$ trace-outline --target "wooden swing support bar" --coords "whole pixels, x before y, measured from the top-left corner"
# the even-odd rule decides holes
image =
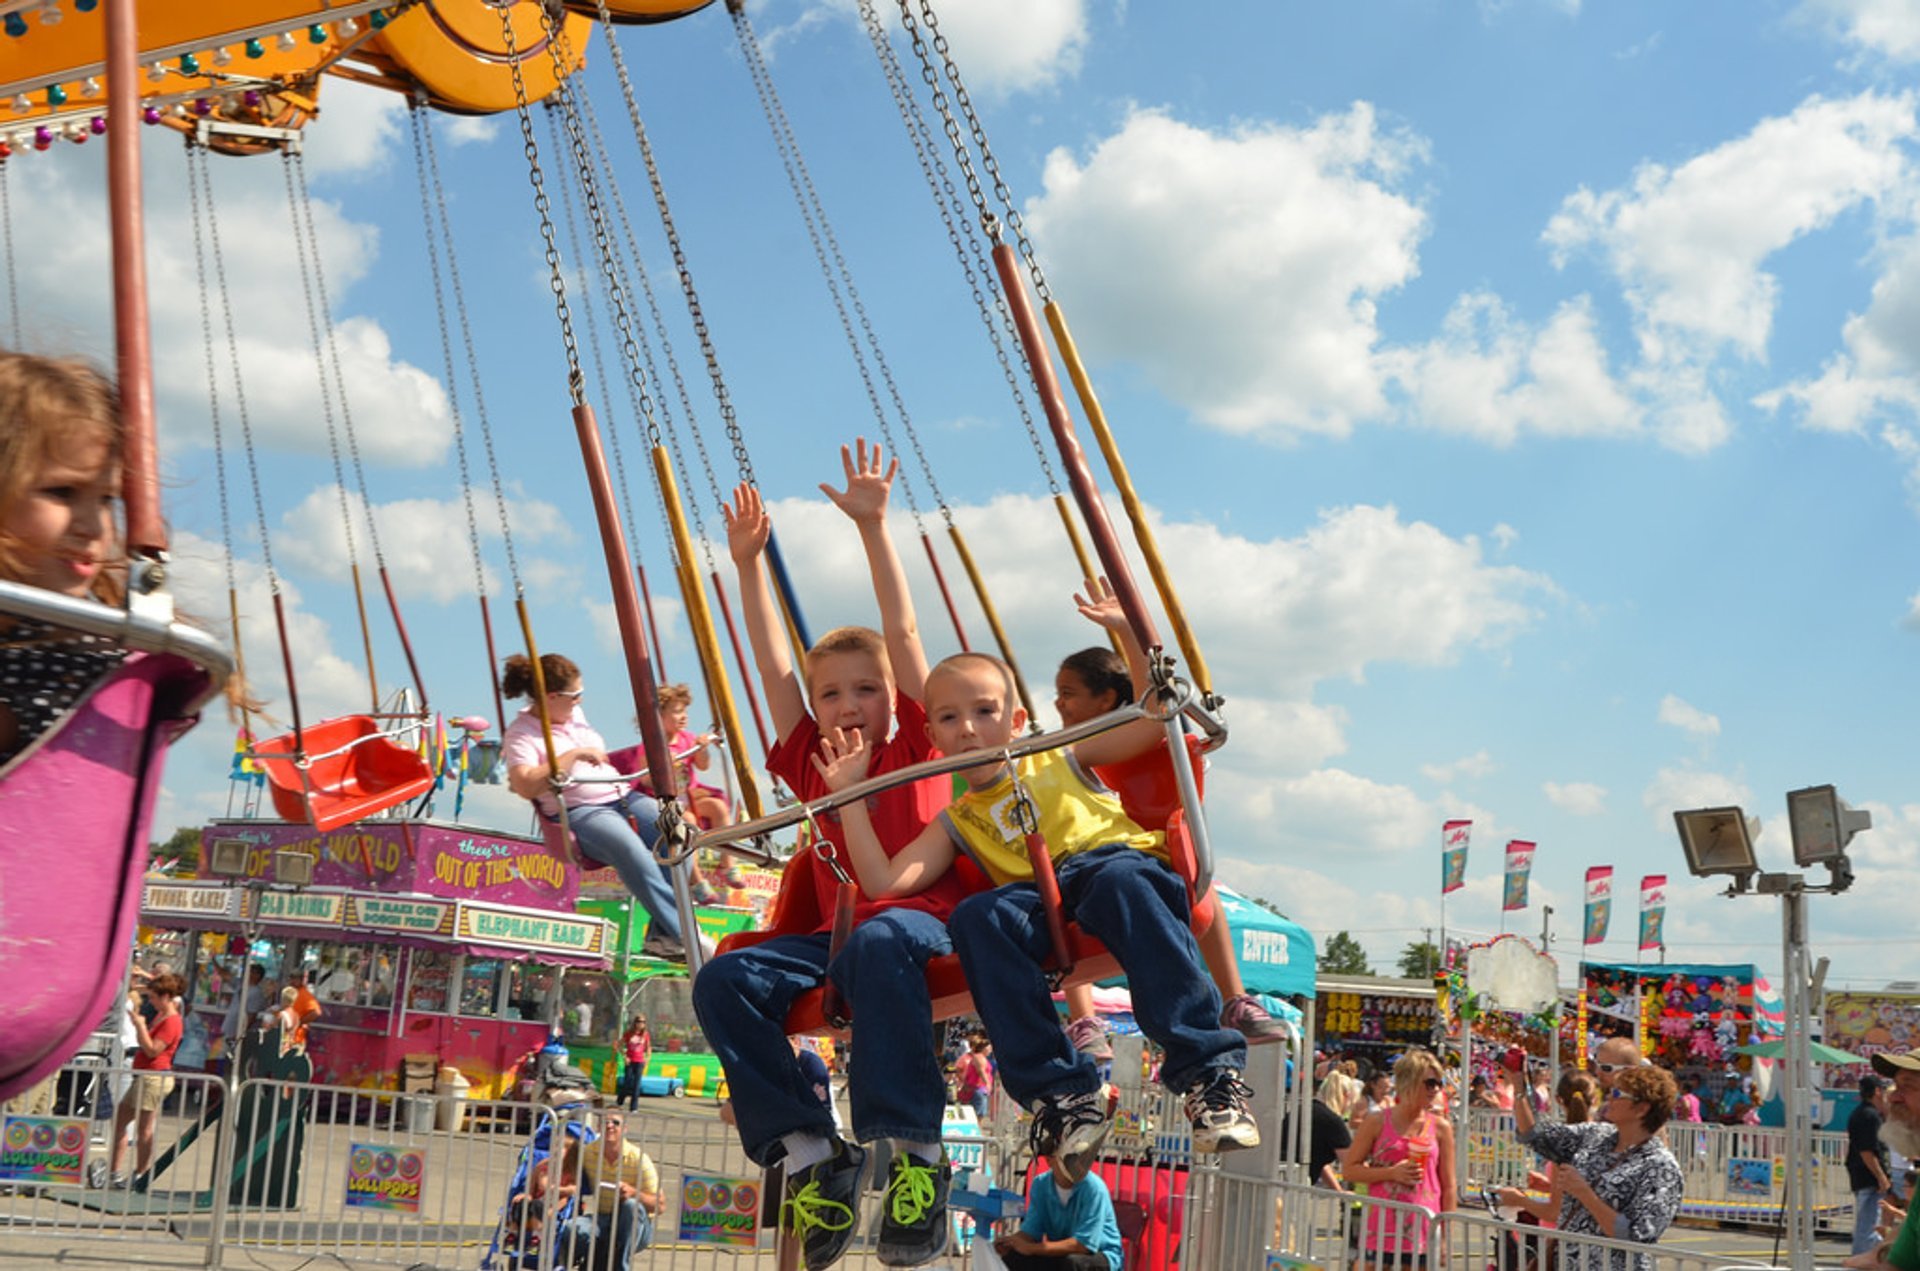
[[[1131,523],[1135,539],[1144,558],[1193,681],[1203,694],[1212,696],[1212,684],[1207,665],[1186,617],[1140,500],[1069,329],[1063,312],[1056,301],[1048,301],[1044,307],[1045,316],[1091,428]]]
[[[146,263],[144,252],[140,150],[142,130],[134,124],[140,117],[137,14],[132,0],[109,0],[105,14],[109,112],[114,125],[108,129],[108,177],[115,317],[116,369],[124,433],[122,463],[128,551],[134,557],[156,562],[164,557],[169,543],[159,501]]]
[[[654,445],[651,452],[659,489],[665,506],[681,574],[680,583],[701,666],[709,669],[707,688],[728,740],[727,752],[739,784],[740,795],[751,817],[758,817],[762,810],[757,782],[745,747],[738,743],[745,735],[731,688],[701,578],[693,566],[693,544],[669,454],[663,445]]]

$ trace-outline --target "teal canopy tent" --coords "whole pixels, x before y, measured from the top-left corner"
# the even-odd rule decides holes
[[[1810,1059],[1812,1063],[1834,1065],[1855,1065],[1867,1063],[1867,1059],[1818,1042],[1809,1042]],[[1737,1047],[1736,1052],[1760,1058],[1779,1059],[1785,1056],[1786,1044],[1784,1040],[1773,1040]]]
[[[1316,947],[1313,936],[1300,924],[1250,900],[1225,885],[1216,885],[1216,896],[1232,936],[1233,946],[1244,982],[1251,993],[1279,996],[1299,995],[1310,998],[1315,994]]]

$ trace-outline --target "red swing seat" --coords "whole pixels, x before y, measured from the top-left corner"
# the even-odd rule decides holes
[[[1217,917],[1217,906],[1211,886],[1203,897],[1192,895],[1199,871],[1172,764],[1164,752],[1164,744],[1127,761],[1097,769],[1095,774],[1120,797],[1124,809],[1138,825],[1164,831],[1172,867],[1189,886],[1191,928],[1196,936],[1204,933]],[[813,933],[825,929],[832,915],[821,914],[812,879],[814,849],[809,846],[789,860],[764,930],[729,934],[718,945],[719,954],[746,948],[780,935]],[[934,1021],[973,1013],[973,998],[956,954],[931,959],[925,969]],[[1070,922],[1066,924],[1068,951],[1074,966],[1062,984],[1083,984],[1124,974],[1117,959],[1105,946]],[[784,1023],[789,1035],[838,1032],[824,1013],[824,989],[814,988],[797,996]],[[1204,741],[1190,734],[1186,739],[1198,789],[1204,789],[1200,756]]]
[[[276,813],[289,822],[307,822],[323,833],[424,795],[434,784],[433,768],[419,752],[382,735],[378,721],[366,716],[348,716],[321,722],[300,731],[256,743],[253,755],[267,776]],[[307,752],[319,755],[303,770],[296,756],[303,743]]]

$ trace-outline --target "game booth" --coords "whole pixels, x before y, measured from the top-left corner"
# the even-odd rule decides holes
[[[1699,1093],[1703,1106],[1719,1108],[1740,1079],[1754,1075],[1757,1061],[1737,1048],[1785,1035],[1782,1000],[1753,964],[1645,964],[1584,962],[1582,966],[1577,1028],[1587,1039],[1605,1035],[1637,1036],[1643,1054],[1682,1075],[1697,1075],[1701,1081]],[[1760,1106],[1763,1119],[1779,1113],[1778,1101]]]
[[[250,820],[214,823],[204,830],[197,878],[147,878],[139,917],[149,956],[171,961],[188,979],[189,1032],[204,1048],[181,1063],[217,1061],[230,1044],[228,1035],[248,962],[259,963],[275,989],[303,970],[324,1012],[310,1028],[308,1047],[316,1083],[396,1089],[409,1056],[460,1070],[476,1098],[505,1096],[518,1060],[541,1045],[563,1012],[568,971],[607,972],[615,947],[615,929],[601,916],[574,912],[581,879],[576,865],[552,855],[541,842],[431,820],[371,821],[320,834],[309,825]]]

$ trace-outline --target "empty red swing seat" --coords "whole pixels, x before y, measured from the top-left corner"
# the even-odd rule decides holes
[[[254,756],[267,775],[276,812],[285,820],[310,823],[322,833],[351,823],[423,795],[432,788],[435,776],[427,760],[416,751],[382,735],[377,720],[364,716],[349,716],[320,722],[296,734],[288,734],[257,743]],[[302,742],[307,753],[315,756],[304,770],[295,756]]]

